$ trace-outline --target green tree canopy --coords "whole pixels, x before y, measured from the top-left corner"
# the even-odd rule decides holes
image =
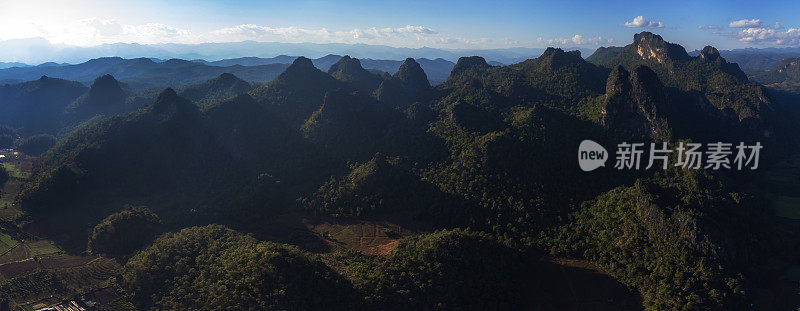
[[[134,206],[127,206],[123,211],[109,215],[105,219],[95,226],[89,238],[88,245],[88,251],[94,254],[114,257],[127,256],[151,242],[159,232],[161,223],[160,218],[146,207]]]
[[[439,231],[432,233],[403,239],[378,269],[379,278],[375,285],[377,300],[382,301],[380,309],[414,310],[509,310],[524,307],[525,293],[530,282],[522,254],[506,246],[488,235],[456,229]]]
[[[134,302],[141,309],[176,310],[347,310],[357,309],[355,292],[350,284],[321,262],[311,258],[309,254],[291,246],[268,242],[259,242],[255,239],[219,225],[211,225],[203,227],[193,227],[159,237],[152,245],[129,260],[125,267],[122,277],[123,284],[133,295]]]

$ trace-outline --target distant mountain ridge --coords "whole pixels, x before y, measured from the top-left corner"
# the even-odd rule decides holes
[[[172,59],[161,62],[157,62],[147,58],[124,59],[117,57],[96,58],[83,63],[73,65],[22,67],[0,69],[0,84],[12,83],[16,81],[29,81],[45,76],[75,81],[88,85],[97,77],[108,74],[136,89],[171,86],[176,87],[199,83],[216,77],[223,73],[231,73],[245,80],[264,83],[272,80],[286,68],[286,64],[273,64],[247,67],[238,65],[226,67],[211,66],[200,63],[177,59]]]
[[[248,57],[225,59],[217,61],[193,60],[193,61],[215,66],[231,66],[235,65],[250,66],[273,64],[290,64],[298,57],[294,56],[282,55],[270,58]],[[432,84],[440,84],[446,80],[455,64],[454,62],[441,58],[432,59],[424,58],[417,58],[416,60],[425,71]],[[359,58],[362,68],[369,70],[377,70],[391,74],[393,74],[399,70],[403,62],[402,60],[375,59],[367,58]],[[312,59],[312,63],[319,69],[324,71],[328,71],[332,65],[331,61],[337,62],[343,56],[330,54],[320,58]],[[500,64],[498,61],[494,64]]]
[[[407,57],[432,59],[441,58],[455,62],[460,56],[479,55],[490,61],[495,61],[506,64],[511,64],[539,56],[546,49],[521,47],[496,49],[440,49],[427,47],[417,48],[407,48],[376,45],[332,43],[325,44],[307,43],[291,43],[244,41],[240,42],[189,44],[158,44],[146,45],[134,43],[117,43],[88,47],[54,45],[42,38],[30,38],[0,41],[0,61],[36,64],[45,62],[78,63],[96,58],[113,56],[125,58],[136,58],[143,57],[165,59],[177,58],[191,60],[201,59],[210,60],[218,60],[245,57],[256,57],[269,58],[281,55],[301,55],[311,58],[318,58],[329,54],[346,55],[357,58],[387,59],[401,61]],[[586,55],[591,54],[593,50],[589,48],[578,48]]]
[[[109,74],[137,89],[166,86],[179,87],[203,82],[216,77],[223,73],[231,73],[246,81],[264,83],[271,81],[299,57],[282,55],[272,58],[246,57],[209,62],[204,60],[187,61],[178,59],[162,60],[145,58],[125,59],[117,57],[103,57],[75,65],[47,63],[36,66],[29,66],[0,69],[0,84],[11,84],[33,80],[45,75],[51,77],[81,82],[89,86],[96,77]],[[455,63],[439,58],[434,60],[426,59],[418,59],[420,64],[434,84],[444,83]],[[399,69],[403,61],[363,59],[361,63],[365,69],[382,71],[393,74]],[[312,60],[314,67],[327,72],[332,65],[340,60],[343,56],[331,54]]]
[[[17,62],[0,62],[0,69],[10,68],[15,67],[26,67],[31,66],[26,64]]]
[[[782,61],[773,69],[751,76],[751,80],[762,84],[766,86],[771,90],[771,94],[782,101],[789,103],[788,108],[796,112],[800,112],[800,85],[800,57],[795,58],[788,58]]]

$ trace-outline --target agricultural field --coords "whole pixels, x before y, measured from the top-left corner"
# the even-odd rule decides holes
[[[24,158],[20,158],[19,160],[13,160],[7,161],[2,163],[2,165],[8,172],[11,178],[22,179],[26,179],[30,177],[32,161]]]
[[[30,255],[27,248],[22,244],[20,244],[4,253],[4,254],[0,255],[0,265],[8,263],[21,261],[32,257]]]
[[[357,250],[366,254],[387,254],[396,246],[399,239],[403,236],[409,235],[413,232],[398,225],[386,222],[362,221],[349,223],[347,222],[339,222],[335,223],[325,222],[319,224],[307,225],[309,229],[317,234],[330,245],[332,249],[350,249]]]
[[[21,190],[24,183],[30,177],[32,169],[33,158],[22,155],[13,155],[13,151],[6,151],[0,152],[0,155],[6,155],[5,158],[0,159],[0,163],[9,174],[11,178],[4,185],[0,186],[0,220],[11,221],[22,215],[22,211],[15,206],[15,201],[18,194]]]
[[[0,265],[0,272],[14,274],[13,278],[0,281],[0,294],[9,299],[12,305],[24,309],[32,309],[54,305],[75,297],[88,294],[108,288],[108,280],[114,276],[121,267],[115,260],[104,258],[96,258],[92,259],[84,257],[66,256],[60,258],[43,261],[28,260],[20,263]]]
[[[63,253],[63,251],[56,246],[54,242],[47,240],[32,241],[34,242],[25,243],[25,247],[29,252],[31,257],[44,257],[51,256]]]
[[[22,213],[14,204],[17,195],[20,191],[23,183],[23,181],[16,179],[8,180],[3,187],[0,187],[0,220],[11,221],[19,217]]]
[[[52,241],[39,239],[17,240],[8,234],[0,232],[0,297],[9,299],[12,307],[21,310],[33,310],[53,306],[81,296],[89,297],[109,306],[118,306],[120,310],[129,309],[129,303],[118,297],[116,290],[109,289],[109,280],[122,268],[115,260],[106,258],[81,256],[69,256]],[[6,155],[0,164],[8,171],[11,178],[0,190],[0,221],[14,222],[24,213],[15,205],[16,198],[26,180],[30,178],[33,158],[18,154],[14,155],[12,150],[2,150],[0,154]]]
[[[19,242],[13,239],[10,235],[6,234],[0,234],[0,254],[4,254],[19,244]]]
[[[121,266],[113,259],[99,257],[79,256],[71,256],[66,254],[51,241],[47,240],[25,241],[17,241],[4,233],[0,239],[7,249],[0,257],[0,296],[10,299],[12,307],[16,307],[22,310],[33,310],[58,304],[70,299],[86,295],[93,297],[94,293],[99,291],[100,300],[112,304],[126,306],[126,302],[118,298],[115,290],[108,290],[110,279],[119,272]]]
[[[69,299],[103,290],[108,288],[110,279],[122,268],[115,260],[101,257],[75,256],[67,255],[51,241],[45,240],[40,240],[28,242],[18,242],[5,236],[1,239],[6,243],[17,244],[0,257],[0,295],[9,299],[12,305],[23,310],[33,310],[58,304]],[[116,301],[116,295],[104,300],[108,301]],[[111,295],[106,292],[105,297]]]
[[[15,240],[10,236],[6,234],[0,234],[0,256],[1,256],[10,251],[19,244],[19,242]]]

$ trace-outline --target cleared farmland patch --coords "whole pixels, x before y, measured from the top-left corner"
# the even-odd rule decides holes
[[[31,257],[42,257],[51,256],[62,253],[62,250],[57,247],[53,241],[45,240],[36,240],[38,241],[26,242],[25,245],[29,252]]]
[[[13,161],[1,163],[12,178],[22,179],[26,179],[30,177],[31,169],[31,164],[30,160],[21,160],[17,161]]]
[[[366,254],[386,254],[397,245],[397,241],[403,236],[408,235],[412,232],[400,226],[386,222],[376,222],[362,221],[364,222],[346,223],[324,223],[311,226],[311,230],[315,232],[333,247],[343,249],[354,249]]]
[[[4,254],[0,256],[0,265],[12,262],[21,261],[32,257],[30,255],[27,248],[23,245],[18,245]]]
[[[30,177],[32,170],[32,159],[27,157],[17,159],[9,160],[0,164],[4,167],[11,177],[0,189],[0,220],[8,221],[12,221],[24,213],[15,205],[17,197],[20,192],[25,181]]]
[[[0,277],[0,295],[9,298],[13,306],[31,309],[35,306],[41,307],[53,305],[73,298],[77,295],[89,294],[103,289],[108,286],[108,280],[118,273],[121,267],[115,260],[106,258],[98,258],[74,256],[61,256],[36,260],[30,259],[22,262],[0,265],[0,272],[11,277]]]
[[[28,259],[22,261],[9,263],[0,265],[0,282],[3,280],[7,280],[22,276],[33,273],[37,270],[41,268],[40,264],[36,261],[32,259]]]
[[[19,242],[15,240],[10,236],[6,234],[0,234],[0,255],[2,255],[8,252],[19,244]]]
[[[44,258],[39,260],[41,264],[44,269],[53,269],[70,268],[82,266],[92,262],[99,258],[97,258],[78,256],[60,256],[56,257]]]
[[[12,207],[17,195],[20,191],[22,186],[22,181],[14,179],[11,179],[6,182],[2,188],[0,188],[0,209],[4,209]]]

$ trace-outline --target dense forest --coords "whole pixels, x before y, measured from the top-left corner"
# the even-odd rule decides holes
[[[461,57],[441,84],[432,84],[421,63],[409,57],[391,73],[362,67],[364,61],[344,55],[322,71],[308,58],[298,57],[270,82],[254,83],[227,72],[205,82],[170,88],[137,89],[109,75],[98,76],[88,88],[80,83],[47,77],[0,87],[0,144],[7,158],[0,167],[1,200],[4,212],[0,226],[12,241],[48,240],[61,251],[56,259],[28,250],[35,274],[13,274],[0,263],[0,290],[8,307],[28,310],[39,301],[95,299],[101,310],[677,310],[790,310],[798,308],[797,280],[786,276],[800,261],[800,225],[785,201],[800,196],[797,118],[799,96],[763,86],[796,77],[781,70],[754,80],[709,45],[695,57],[656,34],[641,32],[625,47],[601,49],[585,60],[580,52],[548,47],[541,56],[506,66],[492,66],[479,56]],[[760,143],[763,147],[758,170],[697,170],[670,165],[668,169],[618,170],[611,161],[597,171],[583,172],[574,159],[579,143],[592,139],[613,151],[619,142],[666,143],[671,147],[690,142]],[[83,268],[103,271],[103,277],[83,278]],[[59,257],[82,262],[66,269]],[[11,189],[19,192],[14,198],[3,197]],[[29,176],[20,172],[27,160]]]

